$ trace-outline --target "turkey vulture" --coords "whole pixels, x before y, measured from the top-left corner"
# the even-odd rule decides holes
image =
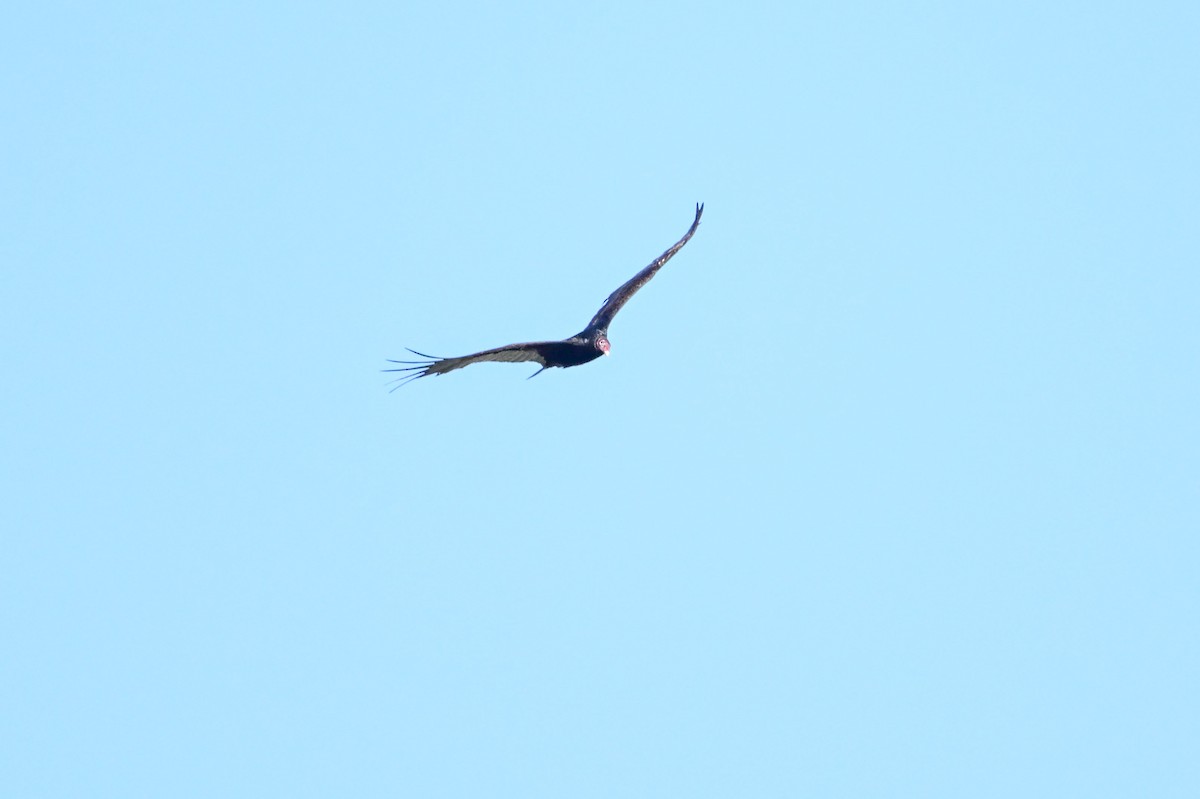
[[[407,382],[430,375],[439,375],[479,362],[537,362],[541,367],[531,378],[552,367],[571,367],[587,363],[603,355],[609,355],[610,346],[607,336],[607,329],[613,318],[637,291],[692,238],[699,225],[704,206],[697,203],[694,221],[684,236],[652,262],[610,295],[583,331],[564,340],[513,344],[459,357],[440,358],[409,350],[426,361],[389,361],[403,366],[383,371],[406,373],[396,379],[393,391]]]

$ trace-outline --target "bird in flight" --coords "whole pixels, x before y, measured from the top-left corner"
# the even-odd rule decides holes
[[[479,362],[537,362],[541,367],[531,378],[552,367],[567,368],[587,363],[611,351],[606,331],[613,318],[638,290],[642,288],[693,236],[699,225],[704,206],[697,203],[694,221],[683,237],[609,296],[582,332],[562,340],[513,344],[458,357],[442,358],[408,350],[425,361],[388,361],[401,366],[383,371],[402,373],[395,381],[392,392],[408,382],[431,375],[440,375]]]

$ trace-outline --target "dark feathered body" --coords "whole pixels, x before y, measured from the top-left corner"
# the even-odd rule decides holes
[[[545,363],[545,368],[556,367],[566,368],[581,365],[592,361],[602,356],[603,352],[595,347],[593,341],[580,335],[562,341],[545,343],[538,346]]]
[[[412,364],[399,368],[384,371],[410,373],[399,378],[399,384],[430,375],[446,373],[473,363],[489,361],[504,362],[536,362],[542,366],[533,376],[550,367],[567,368],[587,363],[609,353],[610,347],[607,336],[607,329],[616,314],[643,285],[692,238],[699,224],[704,206],[698,203],[694,220],[686,234],[670,248],[610,295],[585,329],[574,336],[563,340],[514,344],[459,357],[441,358],[409,350],[428,361],[391,361],[400,364]]]

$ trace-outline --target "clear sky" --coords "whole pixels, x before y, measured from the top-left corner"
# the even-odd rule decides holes
[[[29,3],[10,10],[0,33],[0,264],[0,655],[0,795],[15,797],[1197,797],[1200,789],[1200,11],[1185,2],[616,3]],[[578,332],[610,292],[685,232],[697,201],[708,206],[697,236],[615,319],[612,357],[525,381],[533,365],[485,364],[386,392],[385,360],[411,348],[445,355]]]

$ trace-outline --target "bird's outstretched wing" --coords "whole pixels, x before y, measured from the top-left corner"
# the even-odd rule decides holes
[[[386,372],[404,373],[394,381],[396,385],[390,390],[395,390],[407,382],[427,376],[443,374],[475,363],[488,361],[501,362],[523,362],[530,361],[539,363],[544,369],[547,365],[547,348],[559,342],[530,342],[495,348],[460,357],[442,358],[408,350],[426,361],[402,361],[389,359],[389,362],[404,365],[398,368],[382,370]]]
[[[691,226],[684,236],[661,255],[611,294],[606,300],[589,324],[589,329],[599,329],[606,330],[613,318],[637,291],[648,282],[665,263],[669,260],[687,243],[697,230],[704,208],[703,204],[697,204],[695,218]]]

